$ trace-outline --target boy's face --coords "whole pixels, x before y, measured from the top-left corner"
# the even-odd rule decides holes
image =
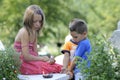
[[[70,32],[70,33],[72,37],[75,42],[78,42],[82,40],[86,37],[86,32],[85,32],[82,34],[78,34],[77,32],[74,31]]]

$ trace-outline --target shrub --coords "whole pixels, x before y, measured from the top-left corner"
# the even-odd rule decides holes
[[[88,62],[84,60],[81,62],[77,62],[79,61],[75,62],[79,65],[79,69],[80,68],[82,73],[84,74],[88,74],[86,76],[86,80],[119,80],[120,78],[120,56],[117,55],[119,55],[117,50],[112,47],[109,43],[109,42],[104,39],[100,38],[101,39],[95,39],[93,44],[92,45],[92,52],[91,52],[89,56],[88,54],[88,60],[92,61],[91,62],[91,64],[90,68],[86,68],[85,65],[86,67],[86,62]]]
[[[2,79],[9,80],[18,80],[17,76],[19,72],[19,63],[18,65],[19,61],[19,58],[16,53],[12,48],[7,48],[6,50],[2,51],[0,51],[0,80],[4,80]]]

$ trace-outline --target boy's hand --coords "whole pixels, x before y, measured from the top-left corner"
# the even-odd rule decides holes
[[[61,73],[67,73],[68,69],[67,71],[67,68],[62,67],[60,74]]]
[[[73,77],[73,72],[68,71],[67,73],[70,77],[71,80]]]

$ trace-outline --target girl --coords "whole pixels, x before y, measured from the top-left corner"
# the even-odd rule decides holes
[[[52,59],[46,56],[40,56],[38,55],[37,46],[37,37],[39,33],[40,30],[42,29],[44,21],[45,18],[42,10],[39,6],[35,5],[31,5],[26,9],[23,20],[23,25],[24,25],[19,31],[15,38],[14,47],[16,51],[20,53],[20,57],[21,63],[20,70],[21,74],[35,74],[52,73],[59,73],[61,71],[61,67],[63,66],[56,64],[55,65],[55,61],[52,57]]]

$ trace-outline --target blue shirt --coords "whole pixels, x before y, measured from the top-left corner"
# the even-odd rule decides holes
[[[91,50],[91,46],[90,42],[88,38],[84,39],[79,42],[75,52],[74,58],[75,57],[77,56],[80,57],[85,60],[87,60],[88,59],[86,53],[89,54],[90,54]],[[80,72],[80,69],[76,67],[78,66],[76,65],[75,64],[74,73],[76,73]],[[90,61],[88,61],[87,66],[88,68],[90,65]]]

